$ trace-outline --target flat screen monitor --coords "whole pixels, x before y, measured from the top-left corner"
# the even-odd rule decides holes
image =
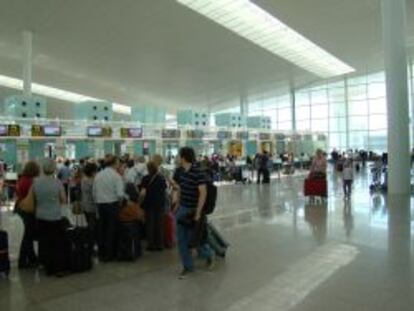
[[[43,128],[44,137],[45,136],[49,136],[54,137],[61,136],[61,128],[60,126],[50,125],[45,125]]]
[[[180,130],[170,129],[163,129],[161,134],[162,138],[169,139],[179,139],[181,135],[181,134]]]
[[[128,137],[131,138],[142,138],[143,134],[142,128],[129,128],[127,129],[128,131]]]
[[[8,136],[8,126],[6,125],[0,125],[0,136]]]
[[[103,135],[103,128],[101,127],[94,126],[92,127],[88,127],[87,130],[87,136],[92,137],[102,137]]]

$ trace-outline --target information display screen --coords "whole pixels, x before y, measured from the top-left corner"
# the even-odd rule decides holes
[[[62,132],[61,128],[60,126],[50,125],[45,125],[43,128],[43,132],[44,136],[52,137],[56,137],[61,136]]]
[[[31,131],[32,137],[40,137],[44,136],[43,127],[44,126],[38,125],[32,125],[32,127]]]
[[[88,127],[87,130],[87,136],[92,137],[103,137],[103,128],[101,127]]]
[[[181,133],[180,130],[170,129],[163,129],[161,134],[162,138],[169,139],[179,139],[181,137]]]
[[[202,139],[204,136],[204,132],[201,130],[188,130],[187,133],[187,138],[192,139]]]
[[[121,138],[142,138],[143,136],[143,132],[142,128],[121,128]]]
[[[226,131],[218,131],[217,134],[217,138],[220,139],[231,139],[232,137],[232,132]]]
[[[0,136],[8,136],[8,126],[6,125],[0,125]]]
[[[21,130],[19,125],[13,124],[12,125],[8,125],[8,136],[10,136],[17,137],[21,135]]]

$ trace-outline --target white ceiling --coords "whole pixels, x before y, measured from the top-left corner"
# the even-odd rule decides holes
[[[318,79],[313,76],[228,31],[171,0],[0,0],[0,73],[16,77],[21,76],[21,32],[26,29],[34,32],[34,60],[33,77],[36,82],[86,95],[130,105],[162,105],[171,107],[200,105],[214,106],[238,97],[240,93],[251,93],[258,89],[276,88],[291,81],[296,85],[301,85]],[[382,53],[380,0],[257,0],[255,2],[310,39],[361,72],[381,67]],[[414,35],[414,0],[407,0],[409,35]]]

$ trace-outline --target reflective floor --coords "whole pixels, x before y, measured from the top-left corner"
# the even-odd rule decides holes
[[[185,280],[178,280],[177,275],[179,268],[176,250],[155,254],[146,254],[135,263],[113,263],[96,265],[92,272],[70,276],[62,279],[49,278],[38,272],[30,271],[19,272],[15,267],[9,280],[0,280],[0,310],[60,310],[233,310],[319,310],[383,310],[414,311],[414,207],[413,197],[385,197],[380,194],[369,195],[369,177],[361,172],[356,178],[352,199],[345,204],[342,194],[340,177],[330,173],[328,202],[310,205],[302,195],[303,176],[291,177],[273,180],[271,185],[226,185],[220,187],[218,208],[212,220],[231,243],[226,260],[218,260],[214,271],[204,271],[201,262],[199,271]],[[3,224],[10,232],[12,258],[16,255],[21,232],[20,220],[8,212],[2,212]]]

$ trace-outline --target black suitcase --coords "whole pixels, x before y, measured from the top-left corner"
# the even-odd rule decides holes
[[[0,230],[0,274],[4,274],[4,275],[8,276],[10,272],[10,263],[8,245],[8,235],[6,231],[2,230]]]
[[[230,246],[229,244],[222,236],[218,231],[211,223],[207,223],[207,242],[216,254],[218,256],[224,258],[226,255],[227,248]]]
[[[141,231],[140,224],[132,223],[121,223],[119,229],[119,235],[117,255],[117,259],[121,261],[133,261],[142,255],[141,236]]]
[[[69,267],[70,271],[75,272],[82,272],[87,271],[92,269],[93,265],[92,252],[93,252],[91,234],[88,228],[84,227],[71,227],[66,230],[66,235],[68,243],[68,248]]]

